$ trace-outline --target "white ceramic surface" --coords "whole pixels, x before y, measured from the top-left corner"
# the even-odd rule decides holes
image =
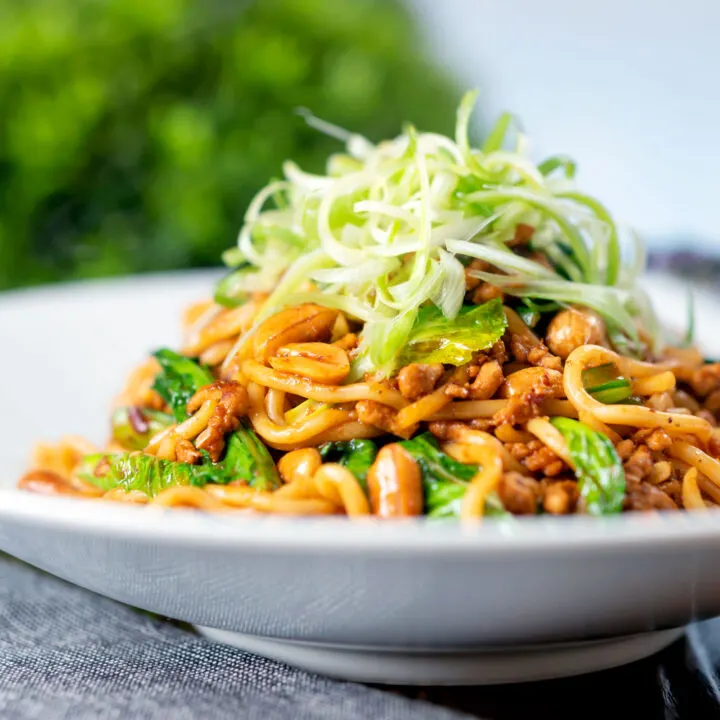
[[[93,502],[31,496],[11,490],[34,440],[81,432],[101,441],[107,427],[106,405],[127,371],[149,350],[176,341],[177,316],[183,304],[206,294],[212,276],[204,272],[0,295],[0,347],[3,353],[0,425],[4,461],[0,478],[0,548],[61,577],[126,603],[200,625],[245,636],[214,635],[310,668],[356,678],[410,682],[501,681],[538,678],[618,664],[656,650],[676,635],[653,632],[678,628],[695,618],[720,614],[720,515],[627,516],[600,520],[584,518],[535,518],[468,529],[452,523],[352,523],[340,518],[309,520],[272,517],[240,520],[191,512],[115,506]],[[720,340],[714,331],[720,303],[699,292],[697,300],[699,334],[707,352],[720,357]],[[670,323],[681,325],[684,318],[684,289],[665,279],[652,285]]]

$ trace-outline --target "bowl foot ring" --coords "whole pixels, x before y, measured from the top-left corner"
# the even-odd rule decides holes
[[[211,640],[227,644],[309,671],[345,680],[370,683],[423,685],[487,685],[535,681],[574,676],[621,666],[655,654],[682,636],[684,629],[674,629],[593,641],[469,650],[400,649],[303,642],[268,638],[197,626],[198,631]]]

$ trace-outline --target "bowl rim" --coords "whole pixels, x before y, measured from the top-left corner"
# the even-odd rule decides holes
[[[425,518],[392,522],[367,519],[349,521],[345,518],[291,518],[286,516],[214,515],[179,509],[130,507],[92,501],[34,495],[14,489],[4,489],[0,483],[0,525],[20,523],[101,537],[175,544],[179,546],[246,548],[303,552],[438,553],[482,554],[520,551],[524,553],[610,551],[633,547],[670,549],[686,543],[720,542],[720,512],[631,514],[603,518],[546,516],[501,520],[489,519],[473,526]],[[120,278],[80,281],[0,293],[0,311],[7,309],[15,313],[25,305],[31,308],[54,298],[75,301],[106,297],[108,292],[118,294],[161,289],[184,283],[210,282],[222,272],[218,268],[136,275]],[[673,318],[684,317],[684,301],[687,296],[687,282],[664,273],[652,272],[643,281],[652,296],[661,300]],[[695,290],[697,315],[716,316],[720,308],[720,297],[706,290]]]
[[[545,553],[550,551],[568,554],[636,548],[679,549],[682,544],[709,542],[720,544],[720,509],[700,514],[679,512],[625,514],[611,517],[567,516],[516,517],[464,524],[454,520],[423,518],[391,521],[368,518],[348,520],[344,517],[296,517],[234,513],[210,514],[189,509],[118,505],[95,500],[41,496],[15,490],[0,490],[0,523],[22,523],[55,530],[130,541],[147,541],[181,546],[216,547],[331,553],[336,552],[469,553],[473,555],[502,552]]]

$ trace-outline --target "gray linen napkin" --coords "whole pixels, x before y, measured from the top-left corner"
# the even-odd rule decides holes
[[[458,720],[468,716],[387,692],[317,676],[225,646],[213,644],[173,624],[164,622],[0,556],[0,717],[4,720],[78,720],[111,718],[201,720],[230,719],[275,720]]]

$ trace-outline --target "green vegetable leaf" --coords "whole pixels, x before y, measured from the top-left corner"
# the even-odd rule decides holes
[[[605,404],[615,404],[627,401],[632,395],[631,382],[624,378],[619,378],[589,389],[587,390],[596,400]]]
[[[430,433],[426,432],[414,438],[399,443],[413,458],[418,464],[421,470],[425,495],[425,512],[432,517],[459,517],[461,503],[469,483],[480,468],[476,465],[463,464],[441,451],[436,440]],[[497,517],[507,515],[497,494],[491,492],[486,502],[485,511],[487,515]]]
[[[571,457],[575,465],[575,471],[581,496],[588,514],[597,516],[617,513],[622,510],[626,485],[623,465],[612,443],[606,436],[591,429],[576,420],[558,417],[551,420],[552,424],[559,430],[565,439]]]
[[[252,429],[243,424],[228,440],[225,457],[222,463],[226,471],[235,479],[244,479],[250,486],[259,490],[270,491],[280,486],[281,482],[276,465],[267,448]]]
[[[161,366],[161,371],[156,378],[153,388],[170,407],[177,421],[181,422],[188,418],[187,403],[198,389],[213,382],[213,378],[210,372],[193,360],[168,349],[162,349],[153,354]]]
[[[118,407],[113,413],[111,420],[111,430],[113,439],[129,450],[141,450],[145,448],[152,436],[165,429],[173,423],[173,416],[163,412],[137,407]]]
[[[126,491],[142,491],[152,498],[163,490],[171,487],[191,485],[202,487],[209,482],[227,483],[232,479],[225,475],[224,469],[220,468],[215,472],[205,465],[194,465],[159,459],[153,456],[136,453],[119,453],[115,454],[94,454],[85,457],[78,471],[78,476],[105,491],[120,488]]]
[[[528,327],[534,328],[541,319],[543,314],[548,313],[553,313],[560,309],[561,306],[554,302],[538,303],[529,298],[523,298],[515,309],[519,316]]]
[[[319,448],[321,456],[326,462],[336,462],[346,467],[357,479],[363,488],[367,491],[367,474],[378,453],[377,445],[371,440],[367,439],[351,439],[353,440],[327,443]]]
[[[612,362],[583,370],[582,375],[583,384],[586,390],[598,401],[607,404],[613,404],[627,401],[632,395],[631,382],[627,379],[620,376],[616,367]]]
[[[219,281],[215,287],[214,298],[214,302],[225,307],[230,308],[238,307],[246,302],[249,298],[249,294],[246,290],[246,282],[248,274],[256,271],[254,267],[247,262],[243,262]]]
[[[205,453],[202,462],[196,465],[159,459],[154,456],[137,453],[95,454],[85,457],[78,472],[79,476],[103,490],[121,488],[126,491],[139,490],[153,497],[166,488],[187,485],[202,487],[208,483],[225,484],[235,480],[245,480],[250,486],[259,490],[271,490],[280,486],[280,479],[274,462],[267,449],[251,429],[243,426],[229,437],[225,458],[220,462],[213,464]]]
[[[465,306],[453,320],[446,319],[436,306],[431,305],[421,308],[410,334],[407,344],[400,354],[399,365],[405,365],[413,362],[434,363],[443,363],[459,366],[470,361],[474,352],[489,348],[501,338],[507,326],[507,322],[500,299],[495,299],[479,306]]]

